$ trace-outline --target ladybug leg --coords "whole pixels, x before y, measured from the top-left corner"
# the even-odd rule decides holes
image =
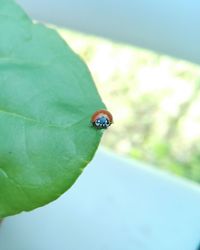
[[[94,126],[93,122],[90,122],[88,126],[89,127],[94,127]]]

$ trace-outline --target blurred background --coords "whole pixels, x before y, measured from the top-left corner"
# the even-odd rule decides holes
[[[114,124],[108,130],[103,138],[102,143],[105,147],[113,150],[119,154],[124,155],[150,163],[155,166],[200,182],[200,97],[200,66],[198,65],[159,53],[133,46],[79,33],[72,31],[61,29],[56,29],[68,43],[86,62],[89,67],[99,91],[109,110],[113,113],[114,119]]]
[[[199,28],[200,20],[199,12],[200,2],[196,0],[189,1],[173,0],[166,1],[152,0],[136,1],[124,0],[117,3],[113,0],[97,2],[89,0],[60,1],[31,1],[19,0],[19,2],[32,17],[46,23],[54,23],[54,27],[72,48],[82,57],[89,67],[99,91],[108,109],[114,114],[114,124],[105,135],[102,142],[104,146],[111,149],[119,154],[128,156],[151,164],[155,166],[196,181],[200,182],[200,95],[200,38]],[[61,27],[68,27],[67,31]]]

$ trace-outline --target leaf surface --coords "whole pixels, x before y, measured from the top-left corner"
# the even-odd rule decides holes
[[[0,0],[0,109],[0,218],[18,213],[22,211],[28,211],[48,203],[56,199],[70,187],[81,173],[83,169],[91,160],[99,143],[101,136],[101,132],[91,127],[90,122],[91,115],[97,110],[105,107],[98,94],[90,74],[86,66],[82,61],[53,30],[47,28],[40,24],[34,24],[18,5],[11,0]]]

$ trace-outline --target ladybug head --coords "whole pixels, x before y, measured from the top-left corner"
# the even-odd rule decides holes
[[[103,116],[99,117],[95,120],[94,124],[96,126],[94,127],[106,129],[107,128],[110,126],[110,122],[107,117]]]
[[[109,127],[112,123],[113,121],[111,113],[106,110],[98,110],[100,111],[96,111],[93,115],[91,119],[91,121],[94,127],[96,127],[98,129],[105,129]]]

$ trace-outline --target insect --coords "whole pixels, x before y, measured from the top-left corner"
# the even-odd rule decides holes
[[[91,118],[91,122],[94,127],[98,129],[107,129],[113,122],[113,118],[110,112],[106,110],[99,110],[97,111],[93,114]]]

